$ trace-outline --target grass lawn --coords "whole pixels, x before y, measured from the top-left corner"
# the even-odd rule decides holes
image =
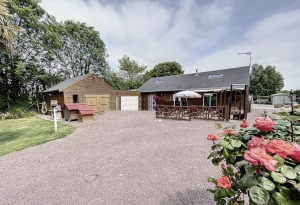
[[[56,134],[54,131],[54,125],[53,121],[44,120],[34,116],[32,117],[18,119],[4,120],[0,120],[0,156],[29,147],[41,144],[57,139],[65,137],[65,136],[74,132],[76,128],[70,125],[66,124],[58,123],[58,131]]]

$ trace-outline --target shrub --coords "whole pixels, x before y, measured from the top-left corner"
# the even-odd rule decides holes
[[[216,123],[216,129],[223,129],[223,132],[216,136],[209,135],[208,139],[213,141],[212,151],[208,157],[212,159],[212,163],[217,166],[221,164],[222,175],[219,179],[209,178],[208,181],[214,183],[216,187],[207,190],[214,194],[214,200],[219,204],[225,205],[226,204],[245,204],[245,195],[249,195],[247,199],[250,205],[260,204],[281,205],[281,204],[292,205],[300,204],[300,127],[298,123],[300,120],[297,109],[292,113],[285,108],[279,113],[270,115],[271,118],[265,116],[256,118],[256,122],[253,127],[249,128],[247,121],[244,119],[240,127],[234,126],[222,128],[221,123]]]

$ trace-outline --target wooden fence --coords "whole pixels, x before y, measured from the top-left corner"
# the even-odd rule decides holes
[[[217,120],[224,121],[224,120],[228,121],[228,115],[229,107],[227,106],[179,106],[161,105],[157,105],[156,108],[156,118],[174,119],[181,120],[201,119],[210,120]]]

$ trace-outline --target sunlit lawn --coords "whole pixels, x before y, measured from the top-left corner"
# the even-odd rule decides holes
[[[41,144],[57,139],[62,138],[69,134],[73,133],[75,131],[75,127],[67,124],[58,123],[58,131],[56,134],[54,131],[54,126],[53,121],[49,121],[38,118],[33,116],[33,117],[24,118],[20,119],[4,120],[0,120],[0,156],[16,151],[21,150],[33,146]]]

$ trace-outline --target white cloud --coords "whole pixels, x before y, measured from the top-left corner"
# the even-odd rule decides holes
[[[224,5],[223,1],[216,1],[211,4],[200,6],[196,4],[196,0],[181,0],[178,7],[167,7],[158,1],[152,1],[148,0],[140,1],[121,1],[119,6],[108,4],[105,5],[96,0],[89,0],[87,5],[83,0],[43,0],[42,5],[49,13],[57,17],[58,20],[75,19],[95,27],[100,33],[107,47],[109,56],[108,61],[112,67],[117,67],[117,59],[122,57],[125,54],[135,59],[151,68],[157,63],[167,61],[184,61],[184,59],[188,59],[192,52],[190,48],[197,49],[204,49],[214,44],[227,29],[226,22],[228,22],[230,17],[231,8],[230,4]]]
[[[235,44],[230,45],[228,48],[212,53],[207,56],[194,61],[187,64],[187,72],[193,72],[196,68],[204,70],[214,70],[218,69],[243,66],[249,64],[249,56],[245,55],[237,55],[238,53],[252,51],[252,64],[255,63],[261,64],[265,66],[270,65],[275,66],[277,71],[279,71],[283,76],[285,80],[285,90],[300,88],[299,78],[300,74],[299,66],[300,62],[299,54],[300,42],[298,39],[300,34],[300,10],[294,10],[292,11],[278,13],[261,20],[246,33],[243,43]]]
[[[88,5],[82,0],[42,0],[42,6],[59,20],[74,19],[94,27],[100,34],[107,47],[109,56],[108,60],[111,68],[117,68],[118,64],[117,60],[125,54],[131,58],[151,68],[158,63],[168,61],[177,61],[182,65],[186,73],[194,72],[196,68],[203,71],[243,66],[249,64],[249,56],[236,54],[242,52],[252,51],[252,63],[276,66],[277,70],[282,73],[285,79],[286,89],[300,87],[298,81],[300,60],[299,55],[300,41],[297,40],[300,33],[300,10],[296,10],[276,13],[257,22],[240,38],[236,39],[236,43],[229,45],[220,41],[226,36],[230,37],[231,26],[235,4],[235,0],[217,0],[201,5],[195,0],[181,0],[171,7],[158,1],[147,0],[139,1],[128,0],[120,1],[118,5],[111,3],[103,4],[96,0],[88,0]]]

